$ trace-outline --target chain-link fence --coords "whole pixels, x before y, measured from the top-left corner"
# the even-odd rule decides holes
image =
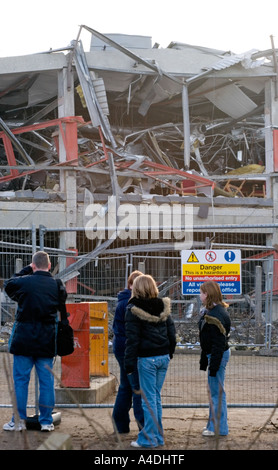
[[[177,336],[177,349],[174,358],[171,362],[162,395],[164,406],[179,407],[207,406],[207,393],[205,376],[199,369],[199,343],[197,323],[199,315],[200,305],[199,295],[186,296],[182,294],[181,272],[182,268],[180,252],[150,244],[141,248],[136,241],[115,242],[103,252],[96,254],[96,242],[87,238],[85,230],[67,230],[75,235],[76,249],[63,249],[62,231],[33,227],[29,229],[1,229],[1,270],[0,275],[2,282],[22,267],[30,263],[33,252],[41,248],[49,253],[52,265],[52,273],[57,276],[66,269],[68,276],[64,278],[69,294],[68,301],[73,303],[105,301],[108,305],[109,326],[108,330],[109,348],[108,354],[109,372],[119,383],[119,369],[112,352],[112,323],[117,300],[117,293],[125,287],[128,274],[135,268],[152,275],[156,279],[161,296],[170,296],[172,303],[172,313],[176,324]],[[241,250],[241,272],[242,294],[224,297],[229,305],[232,327],[230,340],[232,355],[228,366],[226,383],[229,406],[274,406],[278,397],[278,325],[276,312],[277,292],[273,287],[276,283],[277,262],[271,247],[267,245],[270,228],[244,230],[238,228],[233,230],[223,227],[221,231],[216,232],[208,228],[195,233],[193,243],[199,250],[208,247]],[[14,318],[15,306],[6,296],[2,288],[1,297],[1,334],[2,350],[6,352],[7,342]],[[11,398],[8,393],[7,381],[10,371],[11,357],[3,352],[3,372],[0,381],[0,406],[11,406]],[[113,406],[115,396],[105,399],[103,406]],[[59,358],[57,358],[55,370],[58,377],[61,372]],[[72,272],[68,269],[73,266]],[[32,404],[32,392],[30,398]]]

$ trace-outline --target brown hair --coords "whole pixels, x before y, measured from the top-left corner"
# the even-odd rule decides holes
[[[223,301],[222,294],[220,287],[218,283],[213,281],[208,281],[201,284],[200,288],[201,292],[207,294],[206,301],[205,299],[205,304],[206,308],[211,309],[216,305],[214,304],[219,304],[226,308],[229,307],[227,303]]]
[[[129,289],[131,289],[134,281],[137,277],[143,274],[143,273],[137,270],[133,271],[129,276],[127,281],[127,285]]]
[[[39,269],[45,270],[48,269],[50,261],[49,256],[46,252],[42,251],[38,251],[33,255],[32,260],[33,263],[39,271]]]
[[[134,281],[132,289],[132,297],[143,298],[154,298],[158,297],[159,292],[155,281],[151,275],[147,275],[141,274],[143,275],[138,276]]]

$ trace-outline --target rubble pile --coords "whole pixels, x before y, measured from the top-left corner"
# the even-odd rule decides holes
[[[55,72],[39,70],[27,75],[23,72],[0,78],[0,121],[1,135],[12,139],[16,157],[6,156],[7,150],[5,144],[0,151],[0,197],[51,200],[56,196],[63,199],[60,183],[60,170],[74,165],[78,181],[77,187],[82,201],[85,187],[92,193],[118,193],[119,197],[126,193],[139,194],[212,196],[212,187],[215,196],[238,197],[265,197],[265,180],[259,177],[265,171],[265,125],[264,108],[266,79],[273,74],[272,51],[250,51],[240,54],[173,42],[165,49],[151,45],[150,38],[121,35],[105,35],[83,25],[92,35],[91,51],[84,53],[81,40],[73,41],[65,56],[59,51],[48,51],[49,62],[66,58],[74,79],[73,97],[78,136],[78,148],[74,150],[76,158],[66,155],[66,160],[62,161],[58,136],[61,129],[57,120],[59,94]]]
[[[254,319],[244,321],[234,320],[232,315],[231,317],[232,323],[229,343],[235,347],[235,350],[252,350],[256,351],[265,350],[265,324],[263,324],[258,328],[256,327]],[[197,322],[198,318],[196,318],[182,322],[176,321],[177,338],[178,348],[186,349],[193,348],[199,349],[199,334]],[[271,350],[278,352],[278,322],[273,322],[271,326]],[[258,344],[258,339],[260,340]]]

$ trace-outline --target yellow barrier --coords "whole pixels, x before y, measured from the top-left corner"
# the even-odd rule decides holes
[[[108,306],[107,302],[92,302],[88,303],[89,307],[90,329],[90,343],[89,352],[90,358],[89,362],[90,366],[90,376],[109,376],[108,359]]]

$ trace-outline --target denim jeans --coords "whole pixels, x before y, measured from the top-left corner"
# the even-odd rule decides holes
[[[210,395],[209,417],[207,425],[207,429],[216,433],[220,435],[227,435],[229,431],[228,427],[227,412],[226,394],[224,388],[225,375],[226,367],[230,357],[230,349],[228,349],[223,355],[219,370],[217,372],[216,377],[212,377],[208,374],[208,383]],[[208,355],[208,361],[210,362],[211,355]]]
[[[17,408],[20,418],[26,420],[27,416],[28,388],[32,369],[34,365],[38,376],[39,386],[39,420],[40,424],[51,424],[53,420],[52,413],[55,403],[54,376],[50,371],[53,367],[53,358],[44,358],[18,355],[14,355],[13,370],[13,375]],[[48,366],[50,370],[47,369]]]
[[[169,355],[146,357],[138,357],[138,368],[142,397],[142,405],[144,412],[144,428],[138,433],[137,443],[143,447],[155,447],[159,445],[164,445],[164,440],[162,422],[162,414],[161,391],[166,375],[170,359]]]
[[[114,354],[120,366],[120,383],[112,414],[113,419],[118,432],[121,433],[128,433],[130,420],[129,413],[133,402],[133,410],[134,416],[140,430],[144,424],[144,416],[141,401],[141,395],[132,391],[132,389],[136,390],[140,389],[137,369],[132,375],[133,387],[132,387],[129,379],[124,367],[124,355]]]

